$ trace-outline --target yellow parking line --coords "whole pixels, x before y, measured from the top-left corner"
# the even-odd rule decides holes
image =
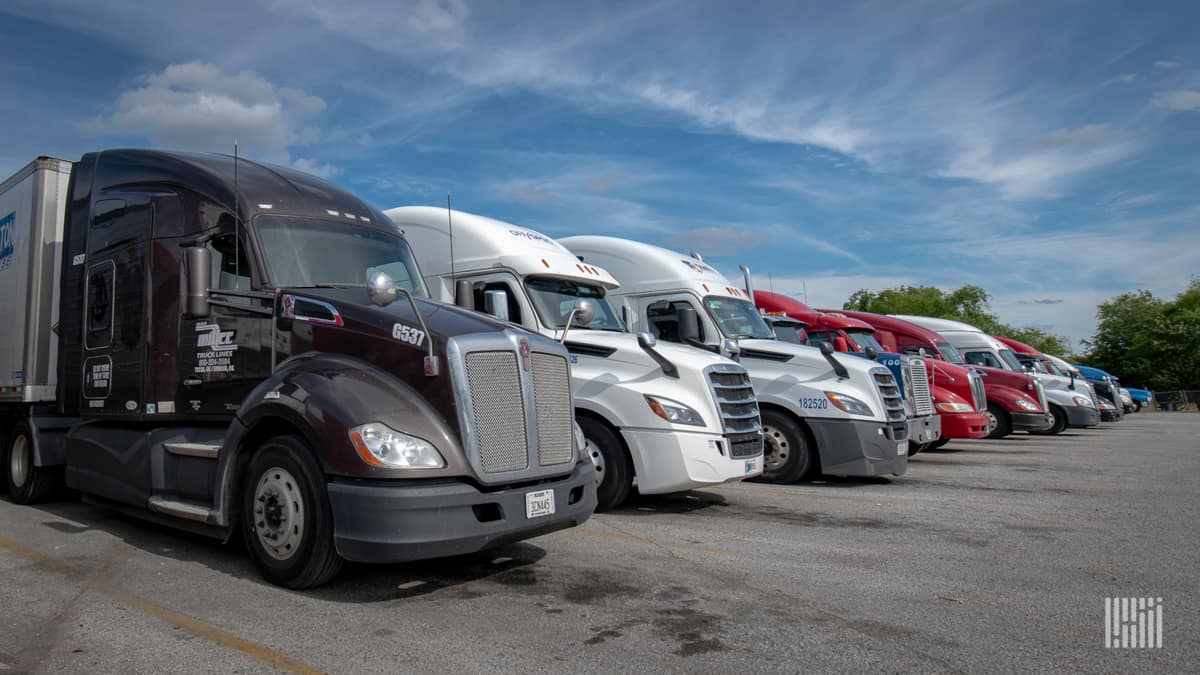
[[[597,530],[589,528],[582,528],[576,527],[565,531],[571,533],[609,539],[619,541],[656,547],[684,550],[706,554],[727,557],[739,557],[738,553],[731,551],[684,544],[671,543],[625,534]]]
[[[199,620],[161,606],[129,592],[109,587],[101,587],[97,589],[112,598],[135,609],[143,614],[178,627],[221,646],[241,653],[279,670],[308,675],[323,672],[315,668],[262,645],[238,637],[228,632]],[[77,578],[85,576],[83,571],[53,558],[41,552],[0,537],[0,548],[49,570],[68,577]]]

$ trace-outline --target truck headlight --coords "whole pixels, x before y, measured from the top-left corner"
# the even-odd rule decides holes
[[[864,402],[854,397],[825,390],[824,394],[833,405],[839,409],[850,414],[869,416],[873,415],[871,408]]]
[[[1091,400],[1085,397],[1076,395],[1078,396],[1073,396],[1073,400],[1076,405],[1080,407],[1093,407]]]
[[[671,423],[676,424],[704,427],[705,423],[700,414],[693,409],[681,403],[664,397],[648,395],[644,395],[645,400],[654,414]]]
[[[399,432],[377,421],[352,428],[349,433],[352,442],[360,457],[369,465],[392,468],[443,468],[446,462],[433,446],[425,440]]]
[[[1016,404],[1021,408],[1028,411],[1037,412],[1041,410],[1038,405],[1027,400],[1023,399],[1017,399]]]
[[[973,412],[974,408],[970,405],[958,402],[940,402],[935,404],[935,407],[940,411],[950,413],[966,413]]]

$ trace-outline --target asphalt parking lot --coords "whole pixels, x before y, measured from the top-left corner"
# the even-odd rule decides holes
[[[311,592],[290,592],[262,583],[242,551],[77,502],[22,507],[0,500],[0,576],[3,580],[0,671],[132,672],[445,672],[620,671],[723,672],[1081,670],[1186,671],[1200,663],[1197,574],[1200,548],[1200,415],[1143,413],[1095,430],[1071,430],[1056,439],[1017,435],[1005,440],[962,442],[913,458],[907,476],[892,480],[833,480],[785,486],[747,484],[637,501],[628,508],[595,517],[584,526],[479,555],[410,565],[348,567],[334,583]],[[1164,648],[1116,651],[1104,648],[1104,602],[1106,596],[1154,596],[1164,598]]]

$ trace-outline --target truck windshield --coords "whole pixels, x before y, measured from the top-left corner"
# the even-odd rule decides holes
[[[954,346],[947,342],[937,342],[935,346],[945,359],[951,363],[960,365],[964,364],[964,359]]]
[[[531,277],[526,280],[525,284],[538,315],[546,326],[553,329],[560,329],[565,327],[568,318],[577,301],[582,299],[590,301],[595,311],[595,317],[591,323],[586,326],[580,326],[577,322],[573,327],[622,332],[624,328],[605,296],[605,291],[602,287],[561,279],[546,277]]]
[[[1054,362],[1050,361],[1046,361],[1042,363],[1044,367],[1050,374],[1067,377],[1067,373],[1063,372]]]
[[[418,297],[428,297],[408,244],[399,233],[335,221],[289,216],[259,216],[254,222],[264,248],[271,277],[278,287],[366,287],[369,276],[378,271],[386,272],[402,287]]]
[[[705,300],[706,308],[725,337],[735,339],[776,339],[774,333],[766,324],[753,304],[747,301],[709,295]]]
[[[871,331],[864,329],[847,329],[846,333],[858,347],[860,351],[870,347],[880,352],[886,351],[882,345],[877,341]]]
[[[1020,361],[1010,349],[1002,349],[997,351],[1009,369],[1019,372],[1024,372],[1024,367]]]

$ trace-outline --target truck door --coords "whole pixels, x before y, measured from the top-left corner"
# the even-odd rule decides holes
[[[716,331],[710,325],[706,313],[689,295],[672,295],[639,299],[644,308],[647,329],[659,340],[678,343],[682,341],[679,335],[677,313],[680,308],[690,307],[696,311],[699,321],[699,341],[706,343],[719,342]]]
[[[82,412],[88,416],[140,417],[144,414],[143,379],[146,344],[147,250],[153,215],[152,201],[148,195],[128,193],[102,195],[94,204],[87,237],[83,327]]]
[[[261,273],[255,270],[245,228],[241,228],[241,238],[236,246],[232,217],[222,217],[222,225],[206,246],[210,249],[212,287],[210,295],[211,314],[203,319],[184,318],[179,321],[178,350],[178,376],[175,400],[179,413],[185,415],[230,417],[239,409],[247,394],[271,373],[271,342],[274,299],[273,294],[261,291]]]

